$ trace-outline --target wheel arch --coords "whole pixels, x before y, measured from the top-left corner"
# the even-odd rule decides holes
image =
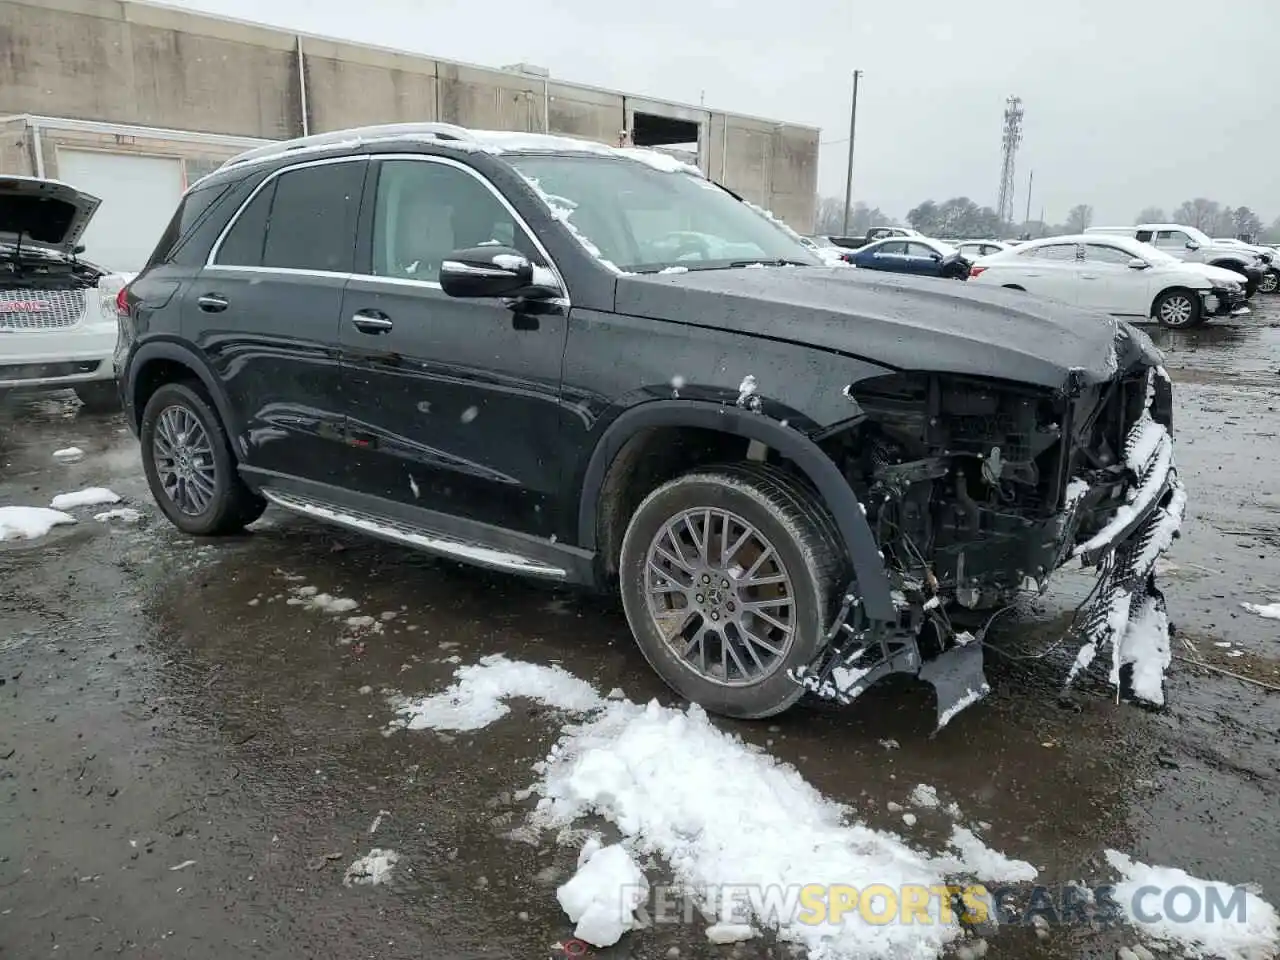
[[[579,545],[590,550],[597,550],[600,513],[610,470],[628,442],[647,430],[666,427],[705,430],[761,443],[788,460],[810,481],[835,521],[842,544],[855,573],[865,610],[872,619],[891,620],[896,615],[889,582],[878,545],[865,516],[864,508],[834,462],[806,434],[756,412],[713,403],[657,399],[626,410],[614,420],[599,438],[588,462],[580,489],[577,529]]]
[[[130,360],[124,394],[126,399],[126,416],[135,432],[139,429],[145,405],[144,390],[147,397],[161,384],[179,379],[196,379],[201,384],[221,419],[225,430],[230,438],[238,437],[240,432],[229,403],[214,374],[196,352],[175,341],[149,341],[139,346]],[[160,372],[170,370],[175,366],[189,373],[190,377],[176,377]]]

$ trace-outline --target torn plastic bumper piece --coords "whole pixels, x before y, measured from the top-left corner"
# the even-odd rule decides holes
[[[909,609],[903,611],[905,622],[887,623],[867,620],[851,584],[840,610],[828,631],[823,651],[813,663],[791,671],[790,678],[821,698],[844,704],[850,703],[880,679],[892,673],[911,674],[934,686],[938,713],[935,734],[961,711],[986,696],[990,689],[985,676],[982,644],[975,640],[952,647],[927,661],[923,659],[916,638],[920,630]]]

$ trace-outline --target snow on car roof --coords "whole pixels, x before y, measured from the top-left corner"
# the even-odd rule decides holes
[[[329,132],[270,144],[242,153],[226,161],[220,169],[267,161],[286,155],[345,147],[356,147],[380,142],[422,140],[460,150],[485,152],[496,155],[504,153],[585,153],[634,160],[666,173],[681,172],[703,177],[701,169],[669,154],[654,150],[631,147],[614,147],[594,141],[549,134],[471,129],[447,123],[426,122],[376,125]]]

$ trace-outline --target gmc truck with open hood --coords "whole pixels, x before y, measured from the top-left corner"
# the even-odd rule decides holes
[[[987,692],[982,649],[989,620],[1071,561],[1093,567],[1099,580],[1063,682],[1100,667],[1127,699],[1160,704],[1171,651],[1154,562],[1176,535],[1186,500],[1173,460],[1171,384],[1148,337],[1122,321],[1010,291],[826,266],[781,222],[666,155],[551,137],[414,124],[346,131],[266,147],[232,160],[191,189],[147,268],[124,293],[121,394],[158,504],[179,529],[208,536],[252,524],[269,504],[471,564],[619,593],[640,651],[679,694],[730,717],[767,717],[791,706],[806,692],[847,703],[887,673],[911,672],[936,686],[940,726]]]

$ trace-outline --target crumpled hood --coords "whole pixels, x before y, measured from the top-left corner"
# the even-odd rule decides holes
[[[1240,284],[1244,281],[1240,274],[1228,269],[1197,262],[1186,262],[1179,265],[1181,267],[1190,268],[1204,275],[1211,283],[1218,284],[1231,283]]]
[[[623,314],[739,332],[838,352],[897,369],[990,377],[1063,390],[1072,382],[1100,382],[1111,378],[1118,368],[1117,343],[1125,342],[1124,329],[1113,318],[1016,291],[967,284],[960,281],[824,267],[766,267],[620,276],[616,285],[616,310]],[[1134,342],[1132,349],[1145,353],[1145,346]]]
[[[71,254],[100,203],[99,199],[60,181],[20,176],[0,176],[0,242],[15,244],[20,235],[23,246],[30,244],[56,250],[65,255]]]

